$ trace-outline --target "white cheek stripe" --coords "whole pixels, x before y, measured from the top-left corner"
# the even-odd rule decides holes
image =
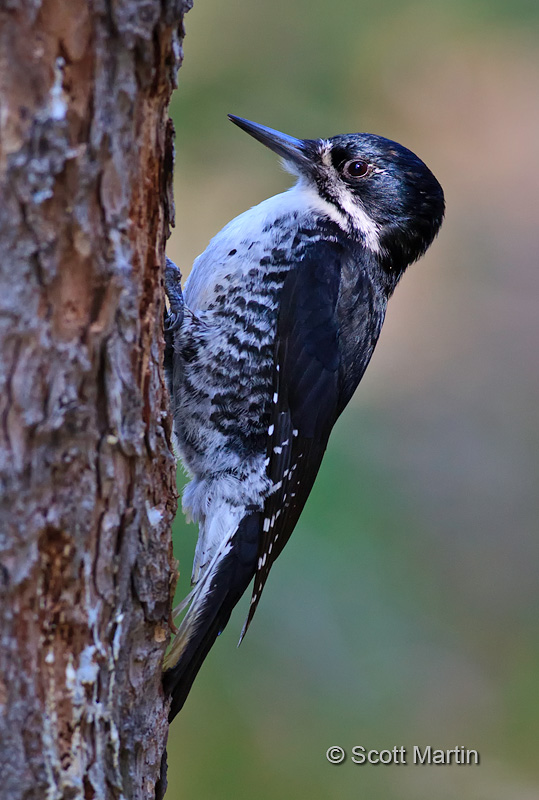
[[[380,252],[380,242],[379,238],[380,230],[380,226],[368,215],[363,206],[354,201],[348,191],[343,187],[339,193],[338,202],[352,220],[355,227],[363,234],[367,247],[374,252]]]
[[[351,194],[339,180],[333,181],[340,191],[335,199],[345,213],[343,214],[336,206],[322,198],[313,186],[300,178],[297,189],[303,192],[304,196],[312,207],[334,220],[344,230],[348,230],[351,220],[354,228],[360,231],[364,238],[366,246],[372,251],[377,253],[381,250],[379,238],[380,227],[367,213],[363,206],[354,201]],[[329,150],[321,156],[324,163],[329,159]],[[332,169],[330,162],[327,166]]]

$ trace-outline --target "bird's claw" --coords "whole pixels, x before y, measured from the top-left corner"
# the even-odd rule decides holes
[[[172,332],[180,328],[183,322],[183,311],[179,314],[170,312],[166,313],[164,321],[164,328],[165,332]]]
[[[184,314],[184,302],[181,287],[181,273],[178,267],[167,256],[165,271],[165,291],[169,304],[169,308],[165,313],[164,326],[165,332],[171,332],[180,328],[183,322]]]

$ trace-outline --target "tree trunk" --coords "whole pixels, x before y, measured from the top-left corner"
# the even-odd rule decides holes
[[[172,127],[166,111],[181,58],[182,18],[191,0],[2,0],[0,10],[0,797],[8,800],[154,798],[167,736],[167,704],[161,688],[161,661],[169,636],[168,619],[176,573],[171,550],[170,526],[176,508],[175,465],[170,450],[170,425],[161,365],[164,245],[172,219]]]

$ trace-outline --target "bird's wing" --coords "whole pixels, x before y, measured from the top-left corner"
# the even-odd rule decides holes
[[[351,314],[372,317],[372,286],[360,264],[351,264],[351,254],[335,242],[318,242],[306,248],[298,264],[292,267],[285,280],[281,295],[275,347],[275,360],[271,417],[268,433],[267,472],[275,487],[266,501],[262,517],[258,562],[249,612],[242,634],[242,638],[251,622],[272,564],[285,545],[295,526],[316,478],[332,427],[350,396],[350,376],[343,358],[344,349],[340,339],[343,327],[342,310],[348,303],[341,295],[345,283]],[[357,387],[378,336],[373,336],[371,323],[366,322],[355,333],[354,353],[345,352],[345,357],[359,356],[350,367],[355,374],[351,382]],[[350,287],[350,274],[355,276]],[[359,361],[365,362],[358,371]]]

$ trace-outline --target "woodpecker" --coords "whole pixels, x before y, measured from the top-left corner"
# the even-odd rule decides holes
[[[243,593],[254,578],[250,607],[240,640],[251,622],[272,565],[292,533],[316,478],[331,430],[359,384],[377,343],[388,301],[407,266],[424,254],[439,230],[445,210],[442,187],[424,163],[406,147],[380,136],[366,133],[333,136],[328,139],[298,139],[230,114],[231,121],[280,156],[286,169],[298,178],[293,188],[268,199],[230,221],[195,261],[182,295],[179,270],[167,259],[165,286],[171,308],[165,320],[165,367],[171,396],[175,445],[191,479],[183,494],[183,510],[200,526],[187,609],[165,664],[164,685],[172,697],[170,719],[181,709],[201,664]]]

